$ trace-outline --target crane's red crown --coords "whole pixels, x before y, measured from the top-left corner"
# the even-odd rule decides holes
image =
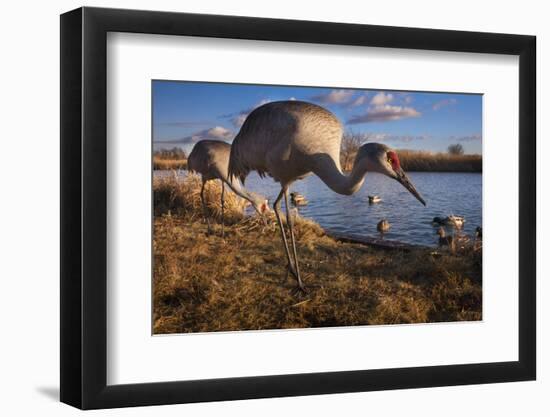
[[[396,171],[397,171],[401,168],[399,159],[395,151],[388,151],[387,154],[388,161],[391,165],[393,170]]]

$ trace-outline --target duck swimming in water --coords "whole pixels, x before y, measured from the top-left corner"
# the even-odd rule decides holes
[[[466,220],[463,216],[449,215],[451,216],[443,217],[434,217],[432,221],[433,225],[441,225],[452,226],[458,229],[460,229],[463,227]]]
[[[300,206],[307,205],[308,203],[304,196],[296,192],[292,192],[290,193],[291,203],[296,206]]]
[[[480,241],[482,238],[482,228],[481,226],[477,226],[475,230],[475,237],[479,239]]]
[[[388,231],[390,231],[389,230],[391,226],[389,222],[385,219],[382,219],[377,225],[377,230],[382,234]]]
[[[375,195],[369,195],[368,198],[369,204],[372,204],[381,202],[382,200],[379,196]]]

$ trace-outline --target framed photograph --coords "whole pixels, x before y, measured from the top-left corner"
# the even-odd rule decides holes
[[[61,401],[85,409],[534,380],[536,375],[535,37],[530,36],[240,17],[93,8],[81,8],[61,15]]]

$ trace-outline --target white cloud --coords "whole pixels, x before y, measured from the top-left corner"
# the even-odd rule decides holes
[[[369,141],[377,141],[384,142],[382,141],[391,142],[404,142],[406,143],[419,140],[425,140],[431,137],[428,135],[399,135],[384,133],[367,133],[365,134]]]
[[[366,103],[367,99],[367,95],[365,94],[359,96],[352,101],[351,101],[349,105],[352,107],[357,107],[362,105]]]
[[[401,119],[421,116],[421,113],[412,107],[384,105],[377,105],[379,106],[369,107],[366,114],[356,115],[347,121],[348,124],[354,124],[374,122],[380,122],[400,120]]]
[[[423,140],[431,138],[431,135],[414,135],[410,134],[400,135],[393,134],[380,132],[364,132],[359,134],[361,143],[372,142],[398,142],[407,143],[409,142]]]
[[[379,92],[372,98],[370,104],[374,106],[382,106],[387,104],[391,102],[394,98],[395,97],[391,94],[387,94],[383,92]]]
[[[248,116],[248,113],[240,113],[232,118],[231,121],[234,126],[238,128],[239,128],[243,125],[245,121]]]
[[[463,136],[450,136],[449,139],[458,141],[463,142],[474,141],[478,141],[482,139],[482,135],[479,133],[477,133],[475,134]]]
[[[198,128],[210,125],[213,123],[206,121],[174,121],[172,122],[164,122],[158,123],[159,125],[175,127],[192,128]]]
[[[254,109],[272,101],[268,99],[263,99],[251,107],[242,111],[223,116],[221,117],[230,117],[233,125],[237,128],[241,127],[248,116]]]
[[[447,99],[441,100],[433,104],[432,109],[435,111],[437,111],[444,107],[445,107],[457,104],[457,100],[454,98],[449,98],[451,99]]]
[[[348,104],[354,94],[354,90],[346,90],[342,89],[340,90],[331,90],[329,93],[321,94],[311,97],[312,100],[322,104]]]
[[[201,140],[220,140],[228,142],[232,140],[234,136],[234,132],[221,126],[215,126],[215,127],[199,131],[193,134],[174,141],[171,143],[193,144]]]

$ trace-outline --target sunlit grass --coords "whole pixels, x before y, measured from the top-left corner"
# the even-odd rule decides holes
[[[412,172],[416,171],[421,172],[482,172],[482,159],[481,155],[453,155],[446,153],[434,153],[423,151],[400,150],[398,152],[402,167],[406,171]]]
[[[187,169],[187,159],[165,159],[154,156],[153,159],[153,170],[172,170]]]
[[[243,213],[244,202],[227,192],[225,239],[220,238],[220,187],[218,181],[210,183],[207,189],[208,213],[216,223],[213,234],[208,235],[202,216],[200,201],[200,179],[193,175],[182,180],[172,176],[154,181],[155,218],[154,223],[154,333],[164,333],[293,328],[477,320],[481,320],[481,247],[466,242],[452,254],[448,250],[424,249],[386,251],[359,244],[341,242],[327,235],[318,223],[296,216],[296,234],[303,278],[309,290],[308,295],[296,295],[293,290],[296,282],[285,274],[286,261],[277,226],[271,214],[266,227],[258,217],[245,217]]]

